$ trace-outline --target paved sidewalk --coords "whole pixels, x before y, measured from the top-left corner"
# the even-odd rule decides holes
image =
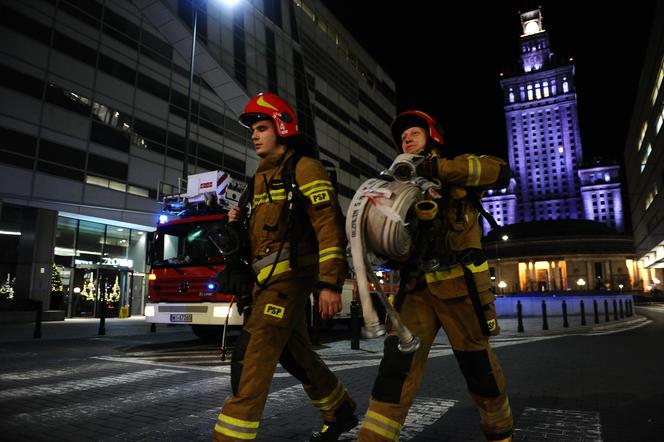
[[[604,323],[604,317],[600,317],[600,324],[594,324],[592,316],[586,317],[587,325],[582,327],[580,315],[568,317],[569,327],[564,329],[562,317],[548,317],[549,330],[543,330],[541,318],[523,318],[524,332],[517,332],[518,323],[516,318],[498,318],[501,329],[500,337],[509,337],[542,336],[594,332],[624,328],[634,325],[640,321],[646,321],[643,317],[636,315],[631,317],[612,320]],[[64,321],[42,322],[41,340],[98,338],[99,318],[69,318]],[[150,333],[150,324],[145,322],[144,316],[134,316],[125,319],[113,318],[107,318],[105,324],[105,337],[144,335]],[[39,341],[33,338],[34,334],[35,322],[14,324],[0,324],[0,342]],[[156,333],[160,335],[166,333],[189,333],[195,338],[188,325],[173,324],[169,325],[158,324]],[[375,342],[380,342],[382,352],[382,339],[362,340],[362,344],[371,345]],[[444,335],[441,330],[437,342]],[[340,342],[347,343],[347,339]]]
[[[523,318],[524,332],[518,332],[518,322],[516,318],[497,318],[501,331],[498,336],[491,338],[492,341],[502,341],[517,340],[521,338],[530,338],[562,336],[578,334],[599,333],[609,333],[636,327],[647,323],[648,319],[640,315],[633,316],[594,324],[592,318],[586,320],[588,325],[582,327],[580,316],[572,316],[568,317],[569,327],[563,327],[563,317],[553,317],[548,319],[549,330],[542,330],[542,318]],[[362,339],[360,343],[360,350],[372,353],[383,353],[384,338]],[[345,353],[350,349],[350,342],[346,339],[330,342],[324,342],[322,352],[323,354],[340,352]],[[434,342],[433,346],[445,346],[450,345],[442,328],[438,333]]]
[[[68,318],[63,321],[54,321],[42,322],[40,339],[34,339],[35,323],[0,323],[0,342],[34,341],[58,339],[81,339],[88,338],[142,335],[150,333],[150,323],[145,323],[145,316],[133,316],[125,319],[113,318],[105,318],[105,335],[101,336],[98,333],[100,320],[96,318]],[[173,325],[157,324],[157,334],[181,332],[190,332],[193,339],[193,333],[188,325]]]

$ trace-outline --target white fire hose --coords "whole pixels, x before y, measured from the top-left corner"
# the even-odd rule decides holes
[[[413,250],[413,238],[407,228],[407,214],[414,204],[423,199],[427,190],[438,187],[438,184],[414,176],[415,166],[421,157],[405,154],[398,156],[389,170],[384,173],[400,180],[388,181],[377,179],[369,179],[362,184],[351,201],[346,221],[346,232],[350,241],[353,264],[357,280],[364,321],[363,335],[366,339],[385,335],[385,328],[380,322],[369,293],[368,282],[373,283],[392,325],[399,337],[399,349],[406,353],[414,352],[420,346],[420,340],[404,326],[397,312],[384,292],[373,270],[372,262],[380,258],[402,262],[407,260]]]

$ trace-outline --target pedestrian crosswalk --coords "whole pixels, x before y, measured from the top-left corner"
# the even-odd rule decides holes
[[[136,366],[122,361],[96,360],[91,365],[76,367],[50,367],[43,370],[14,371],[0,374],[0,428],[4,440],[27,440],[33,435],[52,434],[64,439],[73,437],[64,433],[79,428],[90,439],[110,441],[209,440],[212,427],[224,397],[229,394],[229,376],[209,373],[184,366],[179,368],[147,367],[132,371]],[[482,440],[477,423],[477,415],[468,398],[442,398],[426,396],[416,398],[410,410],[400,437],[401,441],[438,440],[444,434],[446,440]],[[545,440],[558,440],[568,442],[602,442],[602,430],[599,412],[569,409],[560,409],[526,406],[516,410],[514,440],[529,442]],[[317,418],[301,385],[283,382],[269,394],[257,441],[272,441],[277,435],[297,440],[306,436],[317,424]],[[368,353],[358,358],[357,368],[377,359],[377,354]],[[459,416],[469,423],[465,435],[456,434]],[[342,441],[355,441],[359,426],[342,436]],[[118,424],[112,429],[91,423],[108,421]],[[304,425],[292,416],[305,416]],[[113,394],[107,392],[120,386],[125,387]],[[73,372],[81,378],[70,379]],[[367,405],[360,400],[360,410]],[[148,352],[140,357],[153,357]],[[454,417],[446,418],[454,410]],[[99,394],[104,388],[107,394]]]
[[[188,347],[183,347],[175,349],[164,349],[129,351],[121,356],[99,356],[94,358],[102,360],[136,364],[157,366],[165,368],[184,368],[230,375],[230,362],[232,351],[232,346],[224,351],[217,346],[195,344]],[[318,352],[332,370],[336,372],[375,366],[379,365],[382,358],[382,340],[368,341],[366,345],[373,350],[367,351],[350,350],[347,346],[342,347],[338,345],[323,349]],[[492,346],[496,348],[529,343],[559,337],[555,336],[525,337],[509,337],[492,339]],[[429,354],[429,359],[452,355],[451,345],[444,343],[434,343]],[[288,373],[279,366],[274,374],[276,378],[290,377]]]

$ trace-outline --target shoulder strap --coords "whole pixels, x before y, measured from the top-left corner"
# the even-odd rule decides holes
[[[467,198],[476,209],[487,221],[493,230],[499,230],[501,227],[496,221],[495,219],[482,205],[478,195],[473,190],[467,189],[468,193],[467,194]]]
[[[286,186],[286,191],[291,190],[293,183],[297,188],[296,175],[296,170],[297,164],[302,157],[302,156],[295,152],[291,157],[288,158],[284,164],[281,175],[282,180]]]

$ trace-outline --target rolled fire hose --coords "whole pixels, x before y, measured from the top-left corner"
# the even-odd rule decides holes
[[[372,256],[404,261],[411,255],[414,240],[406,227],[406,217],[411,207],[422,198],[424,193],[421,188],[408,182],[388,181],[377,179],[369,179],[362,184],[351,201],[346,223],[346,232],[350,241],[352,258],[358,284],[358,288],[365,325],[362,332],[365,338],[379,337],[385,334],[385,327],[381,324],[372,303],[368,287],[368,281],[375,285],[380,301],[385,307],[388,316],[399,338],[399,349],[405,353],[413,352],[420,346],[420,340],[403,325],[398,313],[388,299],[375,275],[371,261]]]

